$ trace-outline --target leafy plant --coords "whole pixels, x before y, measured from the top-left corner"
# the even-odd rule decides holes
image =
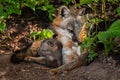
[[[3,32],[4,32],[4,31],[6,27],[6,23],[1,23],[0,26],[0,31]]]
[[[29,7],[34,11],[36,10],[36,5],[38,5],[42,3],[42,0],[22,0],[21,3],[21,4],[26,6]]]
[[[53,20],[53,15],[55,11],[55,9],[53,5],[49,3],[49,0],[44,0],[43,3],[45,5],[41,5],[37,6],[37,9],[42,9],[40,10],[47,11],[48,12],[48,16],[50,20]]]
[[[117,12],[120,17],[120,5],[117,9]]]
[[[94,60],[94,58],[98,56],[98,54],[93,50],[92,49],[89,53],[88,58],[88,63],[89,63]]]
[[[51,21],[53,18],[53,14],[55,11],[55,9],[53,5],[49,3],[49,0],[20,0],[22,1],[18,0],[0,0],[0,31],[2,31],[2,33],[5,29],[6,25],[5,20],[8,19],[9,16],[14,13],[20,15],[21,15],[21,12],[22,6],[25,6],[30,7],[34,12],[36,9],[40,9],[44,11],[48,12],[48,15]]]
[[[54,34],[50,29],[43,29],[42,31],[34,32],[33,31],[30,35],[30,37],[34,37],[38,36],[38,40],[41,40],[47,38],[52,38]]]
[[[20,7],[20,3],[18,1],[14,0],[1,0],[0,3],[0,31],[4,32],[2,31],[4,31],[6,26],[5,19],[7,19],[9,16],[10,15],[13,13],[20,15],[21,13]]]
[[[80,5],[87,4],[88,4],[92,3],[92,0],[80,0]]]
[[[113,45],[114,45],[115,42],[112,40],[116,37],[120,37],[120,20],[115,21],[112,25],[111,25],[107,31],[105,31],[99,32],[97,36],[98,36],[99,42],[102,42],[104,45],[105,50],[105,54],[108,54],[110,50],[111,50]]]
[[[89,52],[88,59],[88,63],[89,63],[98,55],[95,51],[96,47],[96,38],[94,34],[90,37],[86,37],[82,44],[81,45],[81,49],[84,50],[85,49],[88,54]]]
[[[22,3],[24,5],[31,8],[34,12],[36,9],[40,9],[44,11],[48,12],[48,16],[51,21],[53,18],[53,14],[55,11],[55,9],[53,5],[49,3],[49,0],[23,0]]]
[[[67,5],[69,5],[72,1],[73,0],[61,0]]]

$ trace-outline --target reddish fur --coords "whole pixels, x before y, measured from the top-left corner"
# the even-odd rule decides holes
[[[68,58],[70,62],[78,58],[78,56],[75,51],[72,55],[68,55],[67,58]]]
[[[68,60],[68,62],[72,62],[71,61],[78,58],[77,52],[76,51],[72,51],[69,56],[68,54],[66,57]],[[57,17],[56,18],[53,22],[52,25],[53,23],[55,31],[58,29],[61,22],[62,21],[59,16]],[[73,39],[69,39],[66,44],[63,44],[63,48],[67,48],[72,49],[72,46],[75,46],[75,43],[71,40]],[[60,42],[61,37],[65,36],[57,32],[58,35],[57,38]]]
[[[66,44],[63,44],[63,48],[68,48],[72,50],[73,50],[71,55],[66,55],[65,58],[67,58],[69,63],[70,64],[61,65],[63,66],[50,70],[50,73],[54,74],[58,74],[64,72],[65,71],[69,71],[73,69],[81,66],[86,65],[86,59],[87,53],[86,55],[83,51],[82,53],[84,53],[79,56],[76,51],[77,50],[74,50],[71,48],[76,46],[75,42],[72,41],[72,39],[69,39]],[[79,34],[78,32],[79,36],[80,37],[78,37],[80,42],[84,41],[84,40],[86,36],[86,31],[87,33],[86,29],[85,18],[84,16],[82,17],[77,17],[77,19],[81,21],[81,23],[85,24],[83,25],[81,30]],[[62,23],[62,20],[59,14],[55,19],[52,24],[53,24],[54,29],[57,30],[58,28],[58,26],[59,28]],[[64,35],[59,34],[61,33],[57,33],[58,35],[57,39],[60,40],[62,36],[63,38]],[[79,10],[75,10],[76,15],[80,14],[79,13]]]
[[[66,45],[64,45],[64,47],[68,47],[72,48],[72,46],[75,46],[75,43],[71,40],[70,39]]]
[[[80,42],[84,41],[84,38],[85,40],[87,30],[86,30],[85,17],[84,16],[80,19],[83,19],[81,20],[83,24],[84,22],[84,24],[80,32],[81,33],[77,33],[79,34],[79,38],[78,38]],[[55,30],[58,28],[62,21],[61,17],[59,16],[61,15],[57,15],[53,22],[52,23],[53,26]],[[78,14],[79,10],[75,10],[75,13]],[[58,41],[59,39],[59,38],[62,36],[58,35]],[[58,32],[57,34],[59,34]]]
[[[58,48],[55,44],[52,48],[52,50],[53,52],[57,50]]]
[[[53,21],[52,24],[55,30],[58,26],[59,26],[62,21],[59,15],[57,16],[56,17]]]
[[[80,37],[79,36],[79,41],[82,41],[80,42],[84,41],[84,38],[85,40],[87,30],[86,29],[86,25],[84,24],[81,30],[79,35]]]

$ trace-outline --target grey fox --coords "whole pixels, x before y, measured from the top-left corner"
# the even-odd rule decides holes
[[[11,61],[14,63],[18,63],[22,61],[36,62],[37,63],[45,65],[49,67],[53,67],[54,68],[59,66],[62,65],[62,44],[58,41],[55,39],[46,39],[42,41],[37,41],[33,42],[33,44],[29,47],[24,50],[21,51],[23,52],[17,51],[11,56]]]
[[[82,38],[86,36],[82,36],[81,35],[86,34],[82,32],[84,32],[84,28],[83,30],[85,24],[84,15],[85,9],[83,9],[78,12],[77,11],[68,9],[66,6],[61,6],[59,9],[58,14],[56,18],[53,22],[52,24],[53,24],[54,29],[56,32],[58,36],[57,37],[58,40],[62,43],[63,47],[62,51],[63,57],[63,63],[67,63],[76,58],[81,54],[80,51],[80,46],[77,44],[76,43],[73,39],[75,39],[79,41],[81,41],[85,38]],[[81,36],[80,38],[81,39],[77,39],[80,37],[78,36]]]
[[[55,19],[52,24],[53,24],[54,29],[56,32],[58,36],[57,35],[57,39],[61,42],[63,46],[62,50],[63,62],[64,65],[61,66],[57,68],[53,69],[50,70],[50,72],[54,74],[59,73],[60,73],[67,70],[68,71],[77,67],[79,67],[87,64],[86,60],[87,54],[84,52],[81,53],[80,48],[80,47],[76,42],[76,41],[78,42],[82,42],[86,36],[85,21],[85,14],[84,16],[85,9],[83,9],[79,11],[71,9],[69,9],[65,6],[61,6],[59,9],[57,17]],[[83,54],[84,53],[86,54]]]
[[[55,30],[57,33],[57,29],[60,28],[65,29],[69,31],[69,33],[72,33],[73,37],[72,35],[72,40],[75,41],[77,40],[78,41],[82,42],[86,36],[86,21],[85,12],[85,8],[79,10],[75,9],[69,9],[65,6],[61,6],[58,10],[58,14],[54,20],[53,23],[52,23]],[[58,32],[57,34],[59,34]]]
[[[38,56],[42,57],[40,56],[45,57],[46,60],[45,65],[51,67],[57,67],[62,65],[62,44],[58,41],[55,39],[45,39],[41,44],[40,48],[38,52]]]

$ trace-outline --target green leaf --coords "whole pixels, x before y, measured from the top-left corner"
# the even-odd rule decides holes
[[[30,37],[33,37],[38,36],[38,40],[41,40],[47,38],[52,38],[54,34],[51,30],[47,29],[43,29],[42,31],[34,32],[33,31],[30,35]]]
[[[80,0],[80,5],[87,4],[88,4],[92,3],[92,0]]]
[[[98,56],[97,52],[96,54],[94,50],[91,50],[88,56],[88,60],[89,64],[96,56]]]
[[[120,5],[117,9],[117,12],[120,17]]]
[[[108,30],[120,30],[120,20],[116,20],[110,27]]]
[[[24,5],[31,8],[34,12],[35,11],[36,1],[37,0],[24,0]]]
[[[96,39],[94,37],[92,38],[86,37],[81,46],[85,48],[91,48],[91,46],[93,46]]]
[[[120,20],[115,21],[112,25],[111,25],[107,31],[99,32],[98,35],[97,35],[99,40],[102,41],[106,41],[111,38],[118,37],[120,37]]]
[[[0,5],[0,20],[1,22],[4,18],[7,19],[8,17],[7,13],[3,11],[3,7],[4,6]]]
[[[67,5],[71,3],[73,1],[71,0],[63,0],[63,2]]]
[[[30,35],[30,37],[34,37],[42,33],[40,32],[42,31],[37,31],[39,32],[32,32]]]
[[[120,37],[120,20],[115,21],[112,25],[111,25],[107,31],[103,31],[98,33],[97,38],[98,36],[99,41],[103,43],[105,48],[105,53],[108,54],[108,53],[111,49],[114,44],[113,38],[114,39],[116,37]]]
[[[105,50],[105,53],[107,56],[109,52],[112,48],[115,43],[114,41],[110,40],[108,41],[103,42]]]
[[[95,18],[91,19],[91,22],[95,23],[99,23],[103,21],[103,20],[98,18]]]
[[[1,23],[0,26],[0,31],[4,32],[2,31],[4,31],[6,27],[6,23]]]

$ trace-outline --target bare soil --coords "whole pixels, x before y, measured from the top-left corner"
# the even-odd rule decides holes
[[[44,66],[33,63],[29,63],[23,62],[19,64],[12,64],[10,61],[10,55],[6,54],[1,54],[0,57],[0,80],[120,80],[120,66],[118,67],[115,66],[115,61],[111,58],[106,59],[106,58],[102,56],[96,59],[92,63],[87,66],[84,66],[73,70],[67,73],[62,74],[58,75],[51,75],[49,72],[50,69]]]
[[[47,21],[44,21],[44,17],[42,17],[39,19],[30,20],[25,14],[26,17],[20,17],[14,16],[16,17],[10,16],[12,17],[8,20],[7,21],[7,27],[5,32],[0,34],[0,80],[120,80],[120,55],[116,61],[112,56],[107,57],[101,54],[91,63],[87,66],[84,66],[73,70],[67,73],[65,73],[58,75],[51,75],[49,72],[50,68],[45,67],[45,66],[33,63],[23,62],[19,64],[14,64],[10,62],[10,56],[11,56],[13,51],[19,50],[25,47],[30,43],[32,42],[32,40],[29,36],[30,32],[33,31],[37,31],[42,29],[40,28],[45,28],[49,26],[49,21],[45,19]],[[28,13],[30,13],[29,11]],[[29,16],[30,18],[30,15]]]

